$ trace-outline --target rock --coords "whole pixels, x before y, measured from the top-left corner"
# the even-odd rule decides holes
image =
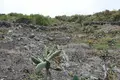
[[[35,36],[34,38],[36,41],[40,41],[39,37]]]
[[[0,80],[4,80],[6,79],[2,78]]]
[[[22,34],[18,33],[13,33],[11,37],[12,37],[16,38],[22,36]]]
[[[47,40],[52,41],[54,41],[54,38],[51,37],[47,37]]]
[[[108,50],[108,53],[112,54],[116,52],[113,50]]]
[[[42,26],[38,28],[41,30],[46,31],[49,29],[47,27],[43,26]]]
[[[89,45],[84,43],[76,44],[73,43],[69,44],[63,47],[66,48],[70,48],[75,49],[73,48],[78,49],[80,48],[81,50],[81,48],[86,49],[90,49]]]
[[[8,30],[8,34],[13,32],[13,30]]]
[[[6,37],[4,35],[0,35],[0,39],[4,39]]]
[[[20,25],[18,26],[14,29],[18,30],[23,27]]]
[[[88,44],[82,43],[80,44],[82,48],[86,49],[90,49],[90,46]]]
[[[37,26],[30,24],[29,27],[33,29],[37,29]]]
[[[24,46],[25,51],[26,50],[29,50],[29,47],[28,46]]]
[[[29,47],[32,48],[36,47],[36,45],[34,44],[30,44]]]
[[[35,37],[34,33],[32,33],[29,37],[30,39],[31,37],[31,39]]]
[[[11,27],[11,24],[9,22],[5,21],[0,21],[0,27],[6,27],[7,28]]]

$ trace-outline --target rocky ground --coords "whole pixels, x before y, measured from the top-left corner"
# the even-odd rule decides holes
[[[74,43],[72,41],[73,37],[69,34],[64,31],[68,29],[63,27],[60,27],[52,28],[48,27],[33,25],[20,24],[16,23],[0,22],[0,80],[38,80],[36,77],[34,73],[34,67],[35,67],[30,59],[32,55],[42,55],[44,52],[44,45],[58,44],[61,48],[66,54],[66,59],[61,63],[62,69],[63,67],[62,71],[59,72],[51,70],[53,80],[72,80],[73,76],[76,75],[83,80],[120,80],[120,49],[112,49],[108,50],[109,55],[108,56],[104,58],[105,55],[100,56],[96,55],[102,53],[102,51],[99,51],[90,47],[88,44],[84,43],[78,43],[80,44]],[[111,68],[111,65],[114,64],[114,67]]]

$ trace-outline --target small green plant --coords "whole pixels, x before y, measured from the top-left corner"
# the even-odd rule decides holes
[[[7,34],[8,30],[6,29],[0,29],[0,34]]]
[[[109,80],[118,80],[117,73],[116,73],[111,69],[107,71],[107,74],[106,79]]]
[[[45,46],[45,52],[43,56],[43,58],[39,57],[36,57],[32,56],[31,59],[34,63],[36,66],[35,71],[36,69],[37,74],[38,73],[44,68],[46,69],[46,75],[50,75],[51,77],[51,74],[49,70],[50,69],[52,69],[57,71],[61,71],[61,69],[59,68],[55,68],[55,69],[51,67],[51,65],[50,60],[51,60],[57,56],[59,56],[59,55],[62,51],[63,50],[59,50],[58,47],[53,47],[53,49],[49,50],[49,48]],[[46,80],[47,80],[47,79],[46,78]]]
[[[79,80],[78,76],[74,75],[73,78],[73,80]]]
[[[112,40],[108,40],[107,42],[109,47],[111,47],[115,46],[116,42],[113,38]]]
[[[114,66],[115,67],[117,66],[114,64],[109,64],[109,68],[106,72],[105,80],[118,80],[118,78],[117,74],[114,70]]]
[[[94,42],[92,39],[89,39],[88,42],[89,46],[92,47]]]

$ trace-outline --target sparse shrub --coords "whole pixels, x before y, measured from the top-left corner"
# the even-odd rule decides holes
[[[50,25],[50,21],[49,18],[45,17],[41,15],[35,15],[36,23],[38,25],[44,25],[45,26]]]
[[[0,29],[0,34],[5,34],[9,31],[7,29]]]
[[[118,78],[117,73],[112,69],[115,67],[109,67],[111,68],[107,71],[107,75],[105,79],[106,80],[118,80]]]
[[[94,28],[91,26],[86,26],[83,28],[83,32],[87,33],[86,34],[90,33],[94,33]]]
[[[20,18],[19,18],[15,21],[18,23],[22,23],[29,24],[33,22],[28,18],[22,17]]]
[[[113,38],[112,40],[108,40],[107,42],[109,47],[111,47],[115,46],[116,42]]]
[[[89,39],[88,42],[89,46],[92,47],[94,42],[92,39]]]

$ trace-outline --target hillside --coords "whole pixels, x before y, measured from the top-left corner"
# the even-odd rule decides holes
[[[116,11],[105,11],[91,15],[91,16],[87,17],[87,21],[83,18],[79,18],[82,16],[76,15],[78,16],[74,18],[74,20],[72,16],[67,18],[62,16],[65,20],[59,19],[62,17],[61,16],[54,18],[53,18],[37,15],[32,18],[28,15],[24,15],[20,14],[15,17],[15,13],[6,15],[7,14],[1,14],[0,17],[0,71],[0,80],[43,80],[46,76],[45,69],[42,70],[41,74],[36,74],[35,71],[35,66],[32,61],[31,58],[33,56],[40,56],[44,55],[45,49],[45,45],[49,47],[51,49],[53,45],[59,45],[59,50],[63,50],[65,53],[64,55],[62,54],[58,56],[60,59],[59,66],[61,69],[61,71],[50,70],[52,79],[50,80],[72,80],[74,76],[74,75],[78,76],[80,80],[120,80],[120,35],[120,27],[119,23],[120,17],[119,19],[118,15],[120,11]],[[59,58],[56,58],[50,62],[53,64],[51,66],[55,68],[55,67],[59,67],[54,61],[58,60]],[[112,14],[108,16],[104,16],[104,18],[100,19],[101,17],[100,18],[96,17],[96,15],[101,16],[99,15],[103,16],[103,13],[107,14],[105,15]],[[112,15],[116,16],[114,15],[117,14],[115,20]],[[112,19],[106,17],[110,17],[111,15]],[[70,21],[71,19],[72,17],[72,21]],[[95,17],[97,18],[92,18]]]

